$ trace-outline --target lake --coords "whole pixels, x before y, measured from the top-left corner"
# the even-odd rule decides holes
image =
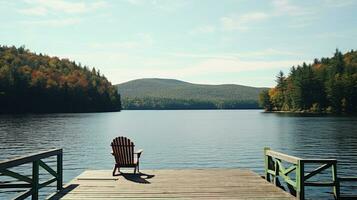
[[[119,136],[127,136],[135,142],[136,147],[144,149],[141,161],[141,169],[194,168],[248,168],[262,174],[264,162],[263,157],[263,148],[267,146],[282,152],[304,158],[337,158],[339,175],[357,175],[357,117],[335,116],[306,116],[278,113],[264,113],[260,110],[176,110],[174,111],[127,111],[108,113],[21,115],[0,115],[0,160],[52,148],[63,148],[64,154],[64,182],[67,182],[86,169],[112,169],[114,162],[111,152],[110,144],[113,138]],[[311,192],[322,197],[328,193],[324,190],[315,190]],[[0,197],[5,195],[9,193],[0,193]]]

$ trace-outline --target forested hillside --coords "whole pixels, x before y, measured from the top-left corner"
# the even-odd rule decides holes
[[[306,112],[346,113],[357,113],[357,52],[352,50],[343,55],[340,51],[336,50],[334,56],[330,58],[315,59],[312,64],[308,64],[304,63],[300,66],[292,67],[288,76],[285,76],[281,71],[277,77],[277,86],[271,89],[263,91],[260,95],[260,101],[267,111],[283,111]]]
[[[170,79],[140,79],[131,81],[117,85],[122,98],[123,109],[232,109],[255,108],[259,107],[257,100],[259,93],[264,89],[231,84],[221,85],[212,85],[194,84],[182,81]]]
[[[120,97],[117,92],[116,88],[97,70],[88,68],[67,59],[61,59],[40,54],[33,53],[23,47],[18,48],[12,47],[0,46],[0,113],[29,113],[68,112],[84,112],[107,111],[117,111],[121,109]]]

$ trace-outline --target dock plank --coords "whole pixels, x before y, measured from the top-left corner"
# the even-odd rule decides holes
[[[257,174],[249,170],[237,169],[180,169],[178,170],[143,170],[140,175],[136,175],[128,173],[113,177],[110,170],[88,170],[84,172],[65,186],[64,190],[49,197],[50,200],[60,199],[69,200],[92,199],[188,199],[241,199],[248,200],[252,199],[265,200],[293,200],[295,197],[267,182]]]

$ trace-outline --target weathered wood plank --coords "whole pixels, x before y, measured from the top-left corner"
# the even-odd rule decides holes
[[[113,177],[110,170],[93,170],[84,172],[68,184],[62,192],[53,195],[48,199],[64,199],[68,200],[91,199],[169,199],[173,198],[188,199],[234,199],[283,200],[290,200],[295,199],[294,197],[264,180],[257,174],[249,170],[235,169],[208,169],[200,170],[190,169],[184,170],[146,170],[139,174],[123,174]],[[72,188],[67,190],[66,188]]]
[[[266,155],[279,159],[283,160],[290,163],[297,164],[299,159],[300,161],[301,159],[301,158],[285,154],[271,150],[266,150]]]

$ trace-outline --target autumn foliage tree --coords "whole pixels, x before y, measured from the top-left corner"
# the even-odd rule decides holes
[[[357,52],[352,50],[343,55],[340,51],[336,50],[333,57],[327,58],[315,59],[312,64],[308,64],[304,63],[300,66],[292,67],[289,75],[285,77],[281,71],[278,75],[276,87],[272,88],[268,91],[263,92],[260,96],[260,101],[266,110],[285,111],[290,111],[323,112],[346,113],[357,113]]]
[[[90,70],[86,67],[82,67],[81,65],[67,59],[61,59],[40,54],[33,53],[23,47],[18,48],[14,47],[0,46],[0,113],[24,113],[79,112],[117,111],[121,109],[120,97],[115,87],[102,75],[95,69]]]

